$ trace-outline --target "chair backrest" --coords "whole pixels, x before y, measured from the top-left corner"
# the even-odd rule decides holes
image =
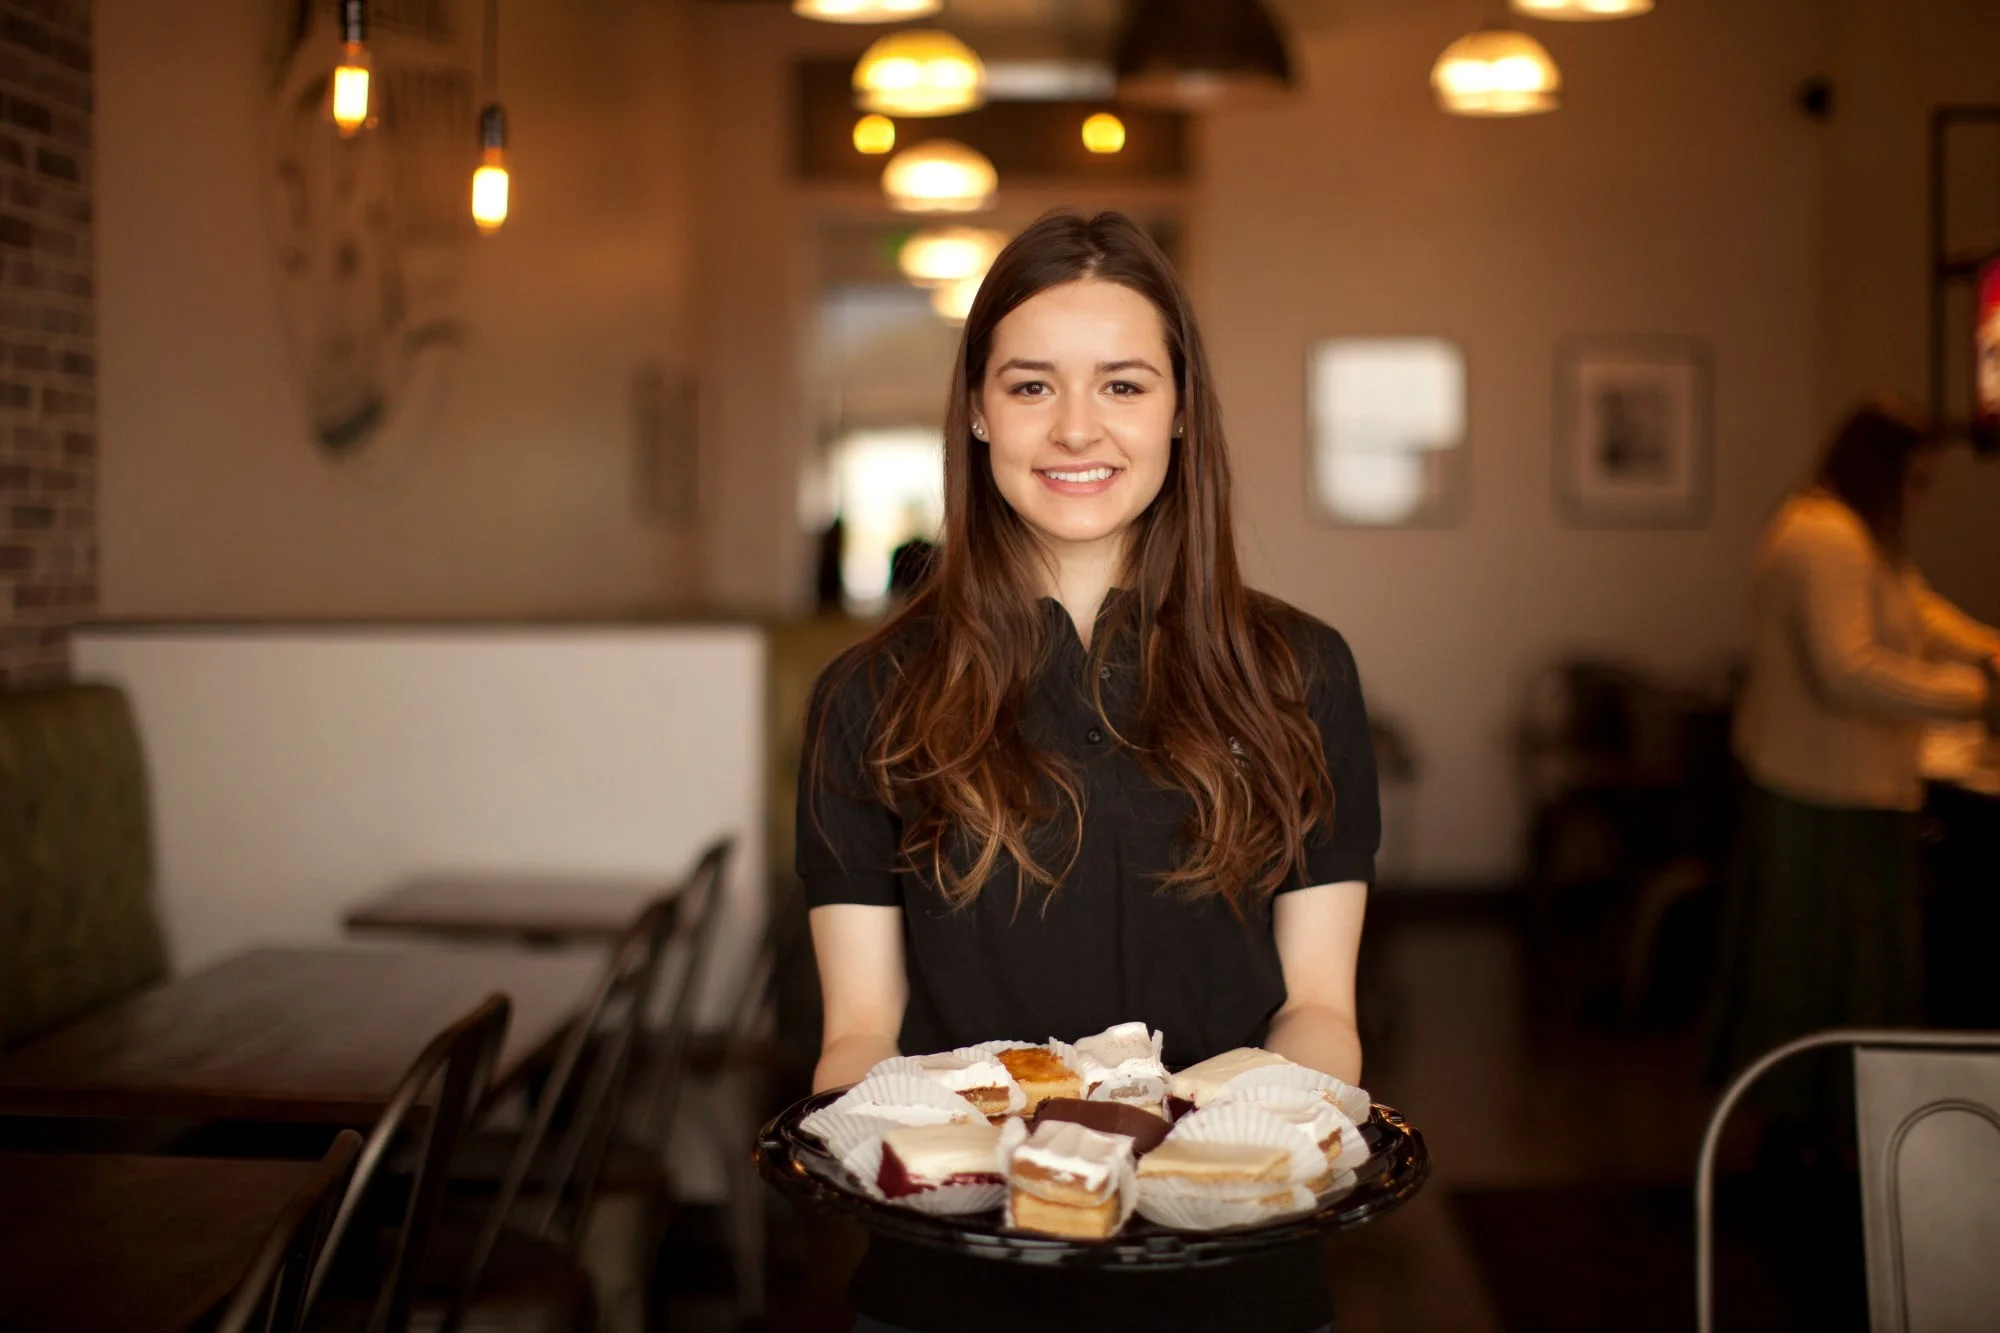
[[[1697,1333],[1710,1333],[1714,1326],[1714,1168],[1722,1134],[1730,1113],[1753,1084],[1773,1067],[1808,1050],[1849,1047],[1855,1052],[1856,1108],[1872,1333],[1945,1333],[1991,1329],[2000,1299],[2000,1108],[2000,1033],[1883,1029],[1835,1029],[1808,1035],[1769,1051],[1740,1073],[1723,1092],[1710,1116],[1700,1151],[1695,1181]]]
[[[1871,1327],[1877,1333],[1953,1333],[1992,1329],[2000,1319],[2000,1033],[1995,1033],[1991,1049],[1934,1050],[1859,1046],[1855,1051],[1856,1106]]]
[[[217,1320],[211,1333],[295,1333],[303,1327],[306,1292],[314,1265],[322,1251],[334,1212],[363,1141],[354,1130],[340,1130],[315,1173],[290,1201],[268,1233],[253,1264]]]
[[[0,931],[0,1050],[163,979],[166,972],[165,950],[151,899],[153,867],[146,775],[133,714],[123,693],[105,684],[0,691],[0,919],[11,927]]]
[[[421,1116],[421,1134],[414,1178],[390,1263],[383,1277],[364,1333],[402,1333],[407,1328],[414,1280],[441,1212],[450,1165],[460,1138],[491,1079],[511,1008],[506,996],[496,994],[434,1038],[406,1072],[364,1145],[308,1285],[305,1302],[309,1312],[374,1177],[396,1139],[410,1122],[413,1112]],[[439,1091],[422,1112],[418,1108],[434,1083]]]
[[[653,1000],[663,955],[678,918],[679,898],[671,894],[649,904],[616,942],[577,1019],[571,1024],[490,1205],[443,1326],[448,1333],[463,1316],[499,1236],[518,1207],[526,1215],[525,1228],[538,1237],[547,1237],[561,1215],[573,1219],[565,1239],[573,1253],[578,1243],[622,1096],[635,1044]]]
[[[674,942],[678,969],[670,990],[660,1035],[653,1052],[654,1082],[643,1109],[643,1130],[649,1134],[670,1132],[684,1079],[689,1045],[694,1030],[702,985],[720,918],[728,863],[733,852],[734,838],[723,837],[705,848],[677,897],[681,918]]]

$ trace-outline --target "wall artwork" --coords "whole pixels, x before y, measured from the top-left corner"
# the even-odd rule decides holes
[[[1709,356],[1703,344],[1688,338],[1591,338],[1572,339],[1560,349],[1557,367],[1557,494],[1565,517],[1575,525],[1601,527],[1700,527],[1708,522],[1713,490]]]
[[[375,467],[408,459],[441,412],[454,353],[466,340],[459,277],[476,234],[468,213],[467,188],[477,158],[476,105],[481,17],[475,0],[377,0],[368,9],[368,42],[373,62],[370,125],[344,139],[327,112],[328,88],[340,51],[336,5],[308,0],[269,0],[273,39],[263,102],[265,196],[283,327],[292,347],[309,434],[326,455],[345,460],[367,459]]]

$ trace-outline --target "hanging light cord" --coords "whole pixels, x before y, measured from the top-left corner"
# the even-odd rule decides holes
[[[484,73],[487,95],[491,97],[497,94],[498,66],[498,0],[487,0],[484,27]]]

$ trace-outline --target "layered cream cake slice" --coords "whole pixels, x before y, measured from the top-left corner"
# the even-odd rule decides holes
[[[1173,1075],[1168,1086],[1168,1110],[1176,1118],[1190,1109],[1202,1107],[1220,1095],[1229,1082],[1252,1070],[1292,1063],[1276,1053],[1259,1048],[1247,1047],[1233,1049],[1188,1067]]]
[[[1003,1117],[1025,1108],[1025,1095],[1005,1066],[997,1058],[963,1055],[947,1052],[916,1057],[916,1064],[922,1075],[967,1099],[983,1114],[991,1118]]]
[[[998,1153],[1001,1130],[988,1123],[972,1120],[953,1123],[896,1127],[885,1133],[877,1184],[885,1198],[897,1199],[949,1185],[998,1185],[1004,1180]]]
[[[1008,1165],[1008,1221],[1014,1227],[1075,1239],[1093,1240],[1108,1237],[1122,1221],[1121,1187],[1130,1171],[1132,1140],[1124,1136],[1101,1133],[1073,1122],[1052,1120],[1040,1123],[1014,1151]]]
[[[1291,1152],[1281,1147],[1170,1138],[1138,1162],[1138,1177],[1143,1181],[1171,1182],[1198,1188],[1229,1188],[1232,1193],[1259,1185],[1287,1185],[1291,1161]]]

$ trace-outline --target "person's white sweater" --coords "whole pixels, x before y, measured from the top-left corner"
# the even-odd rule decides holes
[[[1854,511],[1825,493],[1812,490],[1789,499],[1766,531],[1753,579],[1749,672],[1734,726],[1734,750],[1754,781],[1784,796],[1828,807],[1915,810],[1923,803],[1918,758],[1926,726],[1981,717],[1991,685],[1979,664],[2000,653],[2000,632],[1970,618],[1930,589],[1912,563],[1886,558]]]

